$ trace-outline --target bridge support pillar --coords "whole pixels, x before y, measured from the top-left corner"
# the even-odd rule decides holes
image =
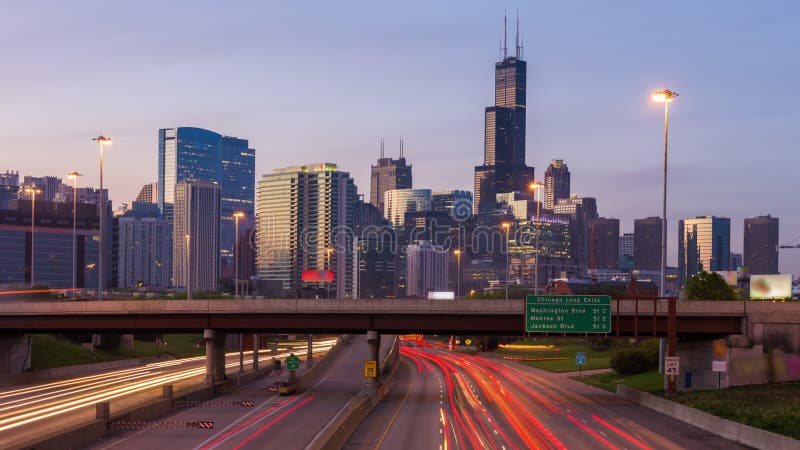
[[[307,369],[309,369],[313,367],[313,334],[308,334],[307,355]]]
[[[212,329],[206,329],[204,332],[204,338],[206,345],[206,384],[212,384],[218,382],[224,381],[225,377],[225,334]]]
[[[260,333],[253,333],[253,370],[258,370],[259,366],[259,360],[260,338]]]
[[[275,335],[273,341],[271,345],[271,355],[273,358],[278,356],[278,344],[279,336]]]
[[[371,331],[367,331],[368,356],[368,360],[375,361],[376,365],[379,358],[379,354],[380,336],[378,332],[370,330]],[[372,388],[377,388],[378,384],[377,378],[367,377],[367,385]]]

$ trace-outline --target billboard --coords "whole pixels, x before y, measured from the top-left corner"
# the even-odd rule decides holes
[[[790,273],[783,275],[750,275],[750,299],[779,299],[790,298],[792,295],[792,281]]]
[[[334,271],[330,270],[303,270],[301,277],[303,282],[334,282]]]

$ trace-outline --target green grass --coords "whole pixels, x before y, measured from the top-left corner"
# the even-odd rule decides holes
[[[575,363],[576,352],[586,352],[586,364],[582,366],[582,370],[602,369],[610,367],[611,350],[604,348],[595,350],[591,339],[570,338],[558,339],[546,339],[538,338],[534,340],[529,338],[515,342],[511,345],[530,345],[545,346],[545,348],[519,349],[521,348],[502,347],[497,349],[496,353],[512,357],[535,358],[561,358],[559,359],[532,361],[518,361],[524,364],[553,372],[567,372],[578,371],[579,367]]]
[[[639,390],[654,393],[658,393],[663,391],[663,375],[659,374],[657,370],[634,375],[622,375],[614,372],[598,374],[581,377],[572,377],[572,379],[601,388],[615,394],[617,385],[620,384]]]
[[[696,391],[689,393],[681,393],[668,397],[672,400],[727,419],[794,438],[800,440],[800,383],[779,384],[750,386],[726,389],[719,391]]]
[[[167,343],[166,348],[162,346],[161,350],[157,349],[154,342],[135,341],[133,352],[124,345],[112,352],[96,349],[92,351],[74,342],[51,335],[32,335],[32,369],[44,369],[74,365],[111,361],[124,359],[154,356],[160,353],[168,353],[178,358],[204,355],[204,346],[197,348],[193,342],[201,337],[200,335],[180,334],[168,334],[163,336]]]

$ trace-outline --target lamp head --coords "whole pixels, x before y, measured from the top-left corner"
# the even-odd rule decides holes
[[[92,139],[94,141],[98,142],[99,144],[106,145],[111,145],[113,140],[109,137],[103,136],[102,134],[97,137]]]
[[[680,94],[669,90],[661,90],[653,93],[652,96],[652,100],[658,102],[669,102],[673,101],[674,97],[676,97]]]

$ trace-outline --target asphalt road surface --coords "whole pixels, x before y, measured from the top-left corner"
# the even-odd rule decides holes
[[[482,356],[471,356],[431,347],[401,346],[403,363],[387,399],[373,411],[349,439],[346,448],[351,449],[511,449],[740,449],[745,447],[627,401],[612,394],[565,377],[513,362]]]

